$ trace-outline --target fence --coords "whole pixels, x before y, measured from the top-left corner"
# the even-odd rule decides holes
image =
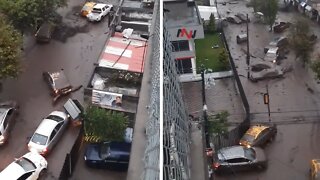
[[[63,167],[60,173],[59,180],[66,180],[71,176],[74,169],[77,161],[79,157],[80,152],[80,148],[82,144],[83,140],[84,129],[83,128],[83,123],[82,126],[78,134],[77,138],[74,143],[70,152],[66,154],[66,157],[64,162]]]
[[[229,59],[232,70],[234,75],[235,81],[239,91],[243,105],[245,112],[245,118],[242,123],[235,128],[228,132],[228,134],[220,135],[218,135],[211,137],[211,143],[213,143],[215,150],[225,147],[234,145],[238,143],[240,139],[250,126],[250,107],[240,79],[233,59],[230,52],[225,36],[223,29],[222,31],[222,36],[225,48],[226,48],[229,55]]]

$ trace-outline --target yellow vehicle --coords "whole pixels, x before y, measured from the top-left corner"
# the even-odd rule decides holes
[[[320,159],[312,159],[311,161],[310,174],[311,180],[320,180]]]
[[[92,8],[98,3],[92,2],[86,2],[81,11],[81,15],[85,17],[90,13],[92,13],[90,12],[94,9]]]
[[[239,145],[245,146],[248,148],[252,147],[263,146],[274,139],[276,135],[277,131],[277,129],[275,125],[259,124],[260,125],[255,125],[250,127],[246,132],[242,138],[240,140]]]

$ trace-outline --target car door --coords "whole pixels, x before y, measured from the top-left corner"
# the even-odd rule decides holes
[[[28,172],[19,177],[17,180],[36,180],[36,176],[35,178],[34,173],[36,171],[31,171],[29,172]]]
[[[54,129],[55,134],[52,140],[51,147],[51,148],[56,144],[62,133],[61,129],[62,130],[63,121],[61,122],[59,122]]]

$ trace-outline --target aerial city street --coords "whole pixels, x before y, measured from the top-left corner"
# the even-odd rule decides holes
[[[32,0],[0,0],[0,180],[206,180],[320,180],[320,125],[320,50],[320,1],[314,0],[120,0]]]

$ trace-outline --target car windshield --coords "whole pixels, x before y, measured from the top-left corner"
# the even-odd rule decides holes
[[[101,10],[99,9],[94,9],[93,8],[92,13],[101,13]]]
[[[255,137],[248,134],[246,134],[241,138],[244,140],[249,142],[253,142],[255,138],[253,138]]]
[[[55,115],[50,115],[45,119],[47,119],[53,120],[57,122],[63,121],[63,118],[60,117]]]
[[[110,155],[110,150],[109,143],[104,143],[100,148],[100,153],[99,151],[100,158],[105,159]]]
[[[246,158],[252,161],[253,159],[254,161],[256,154],[255,156],[255,151],[251,148],[244,148],[244,153]]]
[[[48,137],[46,136],[35,133],[32,138],[31,141],[37,144],[41,145],[45,145],[47,141]]]
[[[36,167],[34,163],[28,159],[23,157],[18,159],[14,162],[16,163],[22,167],[26,172],[32,171],[32,170],[36,169]]]

